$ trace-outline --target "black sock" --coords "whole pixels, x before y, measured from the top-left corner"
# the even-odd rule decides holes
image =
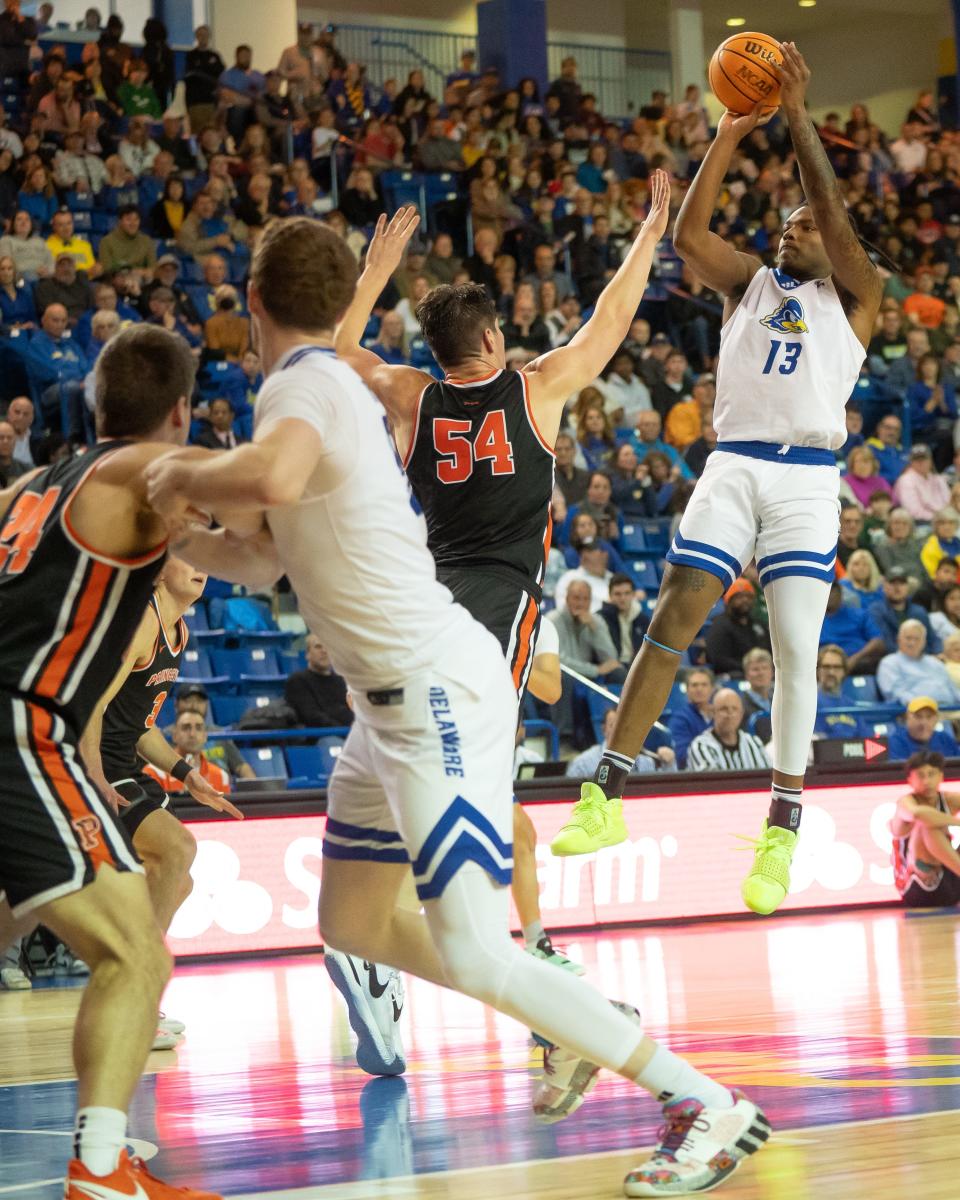
[[[789,788],[773,783],[770,808],[768,818],[768,827],[775,826],[797,833],[799,827],[802,810],[800,799],[802,795],[802,788]]]
[[[634,761],[626,756],[610,750],[604,750],[594,776],[594,781],[603,791],[607,798],[621,798],[627,778],[631,771]]]

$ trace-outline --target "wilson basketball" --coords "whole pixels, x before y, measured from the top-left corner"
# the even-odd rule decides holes
[[[782,64],[782,56],[778,42],[767,34],[749,32],[735,34],[724,41],[716,50],[709,64],[708,76],[711,89],[724,108],[745,115],[760,101],[765,102],[764,114],[772,112],[779,104],[780,83],[775,69]]]

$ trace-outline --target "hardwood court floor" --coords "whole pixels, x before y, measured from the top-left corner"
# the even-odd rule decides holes
[[[409,1064],[404,1078],[371,1080],[355,1067],[346,1019],[317,955],[180,969],[169,988],[164,1007],[188,1023],[188,1037],[176,1053],[153,1055],[132,1111],[130,1129],[141,1153],[157,1154],[156,1171],[169,1179],[259,1200],[489,1200],[496,1197],[584,1200],[618,1196],[623,1175],[655,1140],[658,1114],[652,1103],[616,1077],[605,1078],[580,1111],[563,1124],[541,1128],[529,1116],[533,1056],[524,1030],[475,1002],[410,980],[403,1021]],[[578,937],[567,946],[605,993],[638,1004],[650,1031],[726,1082],[739,1084],[764,1107],[777,1133],[768,1148],[751,1160],[717,1193],[741,1200],[901,1200],[906,1196],[953,1200],[960,1194],[960,1031],[958,1027],[958,930],[954,914],[915,916],[889,910],[836,916],[783,918]],[[69,1062],[70,1023],[79,997],[76,988],[0,994],[0,1195],[54,1200],[68,1142],[75,1093]]]

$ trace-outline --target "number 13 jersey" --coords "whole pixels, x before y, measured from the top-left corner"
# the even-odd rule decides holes
[[[428,385],[421,394],[413,434],[403,463],[413,491],[423,511],[428,530],[428,544],[438,568],[501,566],[517,571],[536,586],[542,582],[550,531],[549,509],[554,483],[554,454],[536,427],[529,399],[527,379],[521,372],[502,370],[472,382],[450,378]]]
[[[845,407],[858,377],[866,352],[850,326],[832,279],[797,281],[780,269],[761,268],[752,278],[739,305],[722,329],[714,420],[719,443],[753,441],[837,450],[846,442]]]

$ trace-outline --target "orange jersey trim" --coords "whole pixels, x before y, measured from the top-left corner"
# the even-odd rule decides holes
[[[114,572],[113,568],[100,561],[94,561],[87,581],[77,603],[73,621],[39,679],[35,689],[37,694],[52,698],[56,696],[80,654],[100,615],[107,590],[112,581]]]

